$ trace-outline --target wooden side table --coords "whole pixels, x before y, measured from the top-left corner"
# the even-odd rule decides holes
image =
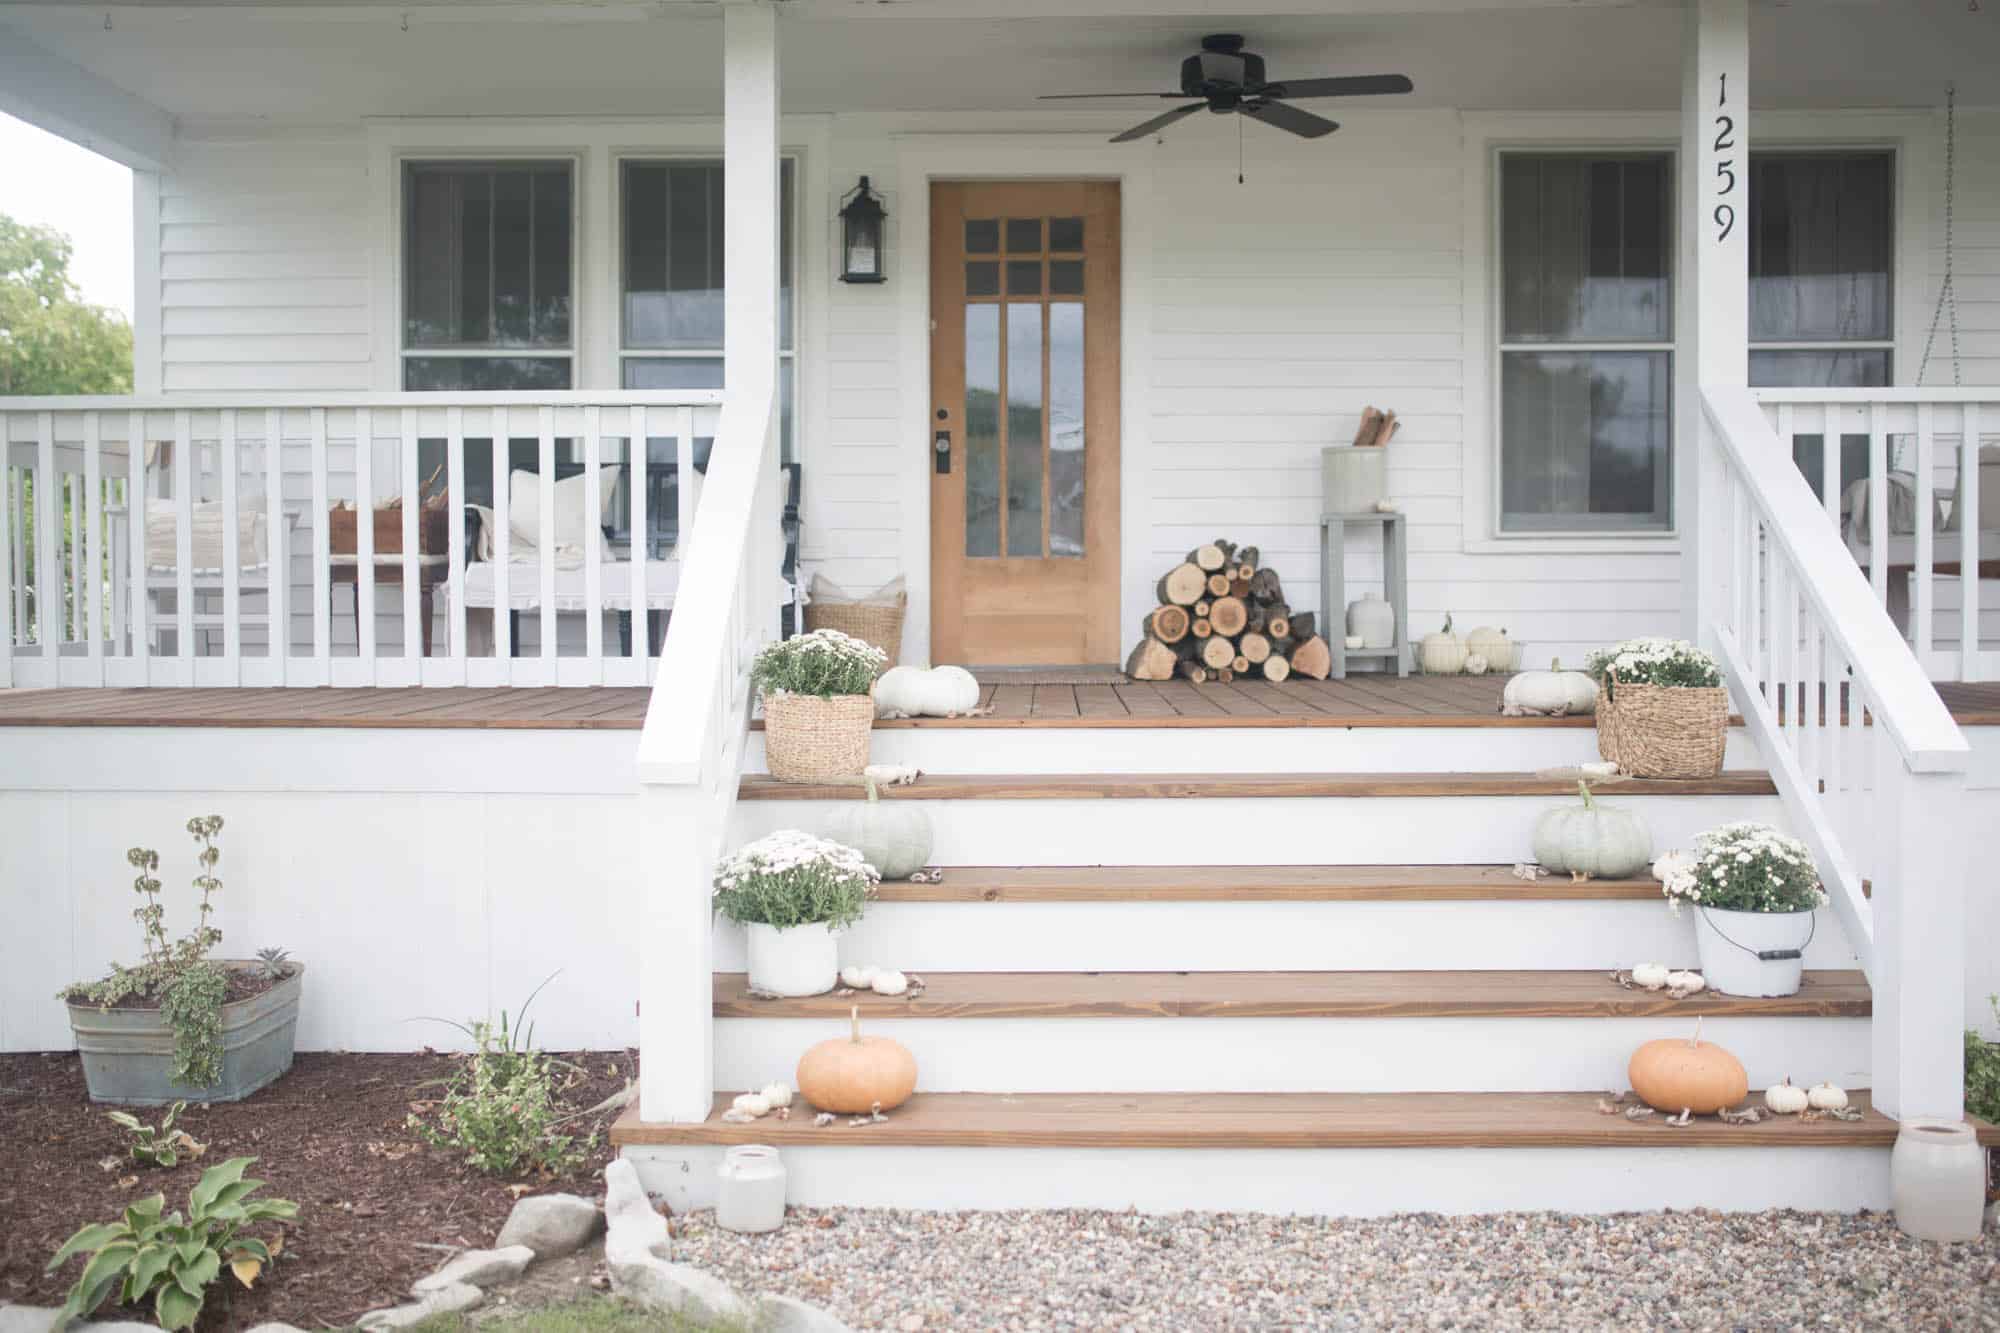
[[[420,554],[418,558],[418,575],[422,656],[429,658],[433,651],[434,589],[448,578],[449,555],[443,554]],[[330,557],[329,598],[330,606],[335,601],[333,589],[343,585],[352,587],[356,638],[359,644],[362,610],[359,600],[359,564],[356,556],[335,554]],[[375,587],[379,590],[385,585],[400,586],[403,580],[403,557],[400,552],[375,554],[373,562]]]
[[[1408,676],[1411,664],[1407,600],[1407,516],[1401,512],[1370,512],[1321,514],[1319,529],[1322,568],[1320,630],[1330,649],[1332,678],[1346,678],[1351,659],[1376,662],[1384,673],[1393,665],[1398,676]],[[1347,580],[1344,571],[1348,525],[1380,527],[1383,544],[1383,591],[1394,612],[1394,634],[1390,647],[1353,649],[1345,647],[1346,631]]]

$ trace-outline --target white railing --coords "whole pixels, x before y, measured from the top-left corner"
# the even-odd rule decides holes
[[[1870,584],[1933,678],[1970,681],[2000,679],[2000,652],[1982,648],[1980,574],[2000,579],[2000,428],[2000,389],[1867,388],[1863,389],[1763,389],[1752,391],[1787,454],[1801,437],[1819,439],[1819,475],[1812,480],[1851,557],[1867,570]],[[1867,439],[1866,473],[1841,472],[1842,439]],[[2000,604],[1987,607],[1987,644],[2000,642]]]
[[[1704,504],[1720,508],[1702,521],[1703,539],[1723,546],[1687,567],[1706,569],[1701,599],[1704,638],[1717,650],[1735,700],[1768,765],[1792,825],[1811,848],[1842,924],[1873,988],[1873,1071],[1876,1103],[1893,1115],[1960,1115],[1964,896],[1969,847],[1981,836],[1963,823],[1967,742],[1748,390],[1710,387],[1702,390],[1701,458]]]
[[[655,942],[641,1019],[641,1047],[669,1057],[642,1061],[642,1107],[646,1120],[700,1121],[708,1116],[712,1069],[710,898],[708,890],[736,797],[752,708],[750,668],[758,649],[779,635],[782,544],[777,526],[764,519],[779,505],[779,430],[774,396],[767,390],[727,402],[686,568],[683,597],[670,624],[638,748],[643,856],[651,889],[646,930]]]
[[[720,392],[559,392],[0,398],[0,686],[259,685],[643,685],[651,679],[649,622],[674,604],[681,567],[665,539],[664,482],[694,475],[697,437],[714,435]],[[677,485],[677,533],[692,530],[695,486]],[[646,440],[672,439],[674,463],[648,466]],[[511,494],[522,471],[521,496],[535,496],[534,514],[509,514]],[[489,477],[475,511],[467,475]]]

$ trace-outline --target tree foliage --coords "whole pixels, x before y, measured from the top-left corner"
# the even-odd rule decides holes
[[[130,392],[132,385],[132,329],[120,313],[84,302],[69,273],[73,248],[68,236],[48,226],[25,224],[0,213],[0,395],[103,394]]]

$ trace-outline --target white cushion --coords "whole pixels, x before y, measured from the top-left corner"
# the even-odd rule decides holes
[[[539,549],[543,544],[540,533],[542,477],[536,472],[517,469],[511,473],[509,492],[509,531],[514,540]],[[553,546],[583,548],[591,525],[586,514],[586,474],[580,474],[554,483],[554,519]],[[600,466],[600,513],[596,521],[600,525],[612,517],[613,497],[621,468],[617,466]]]

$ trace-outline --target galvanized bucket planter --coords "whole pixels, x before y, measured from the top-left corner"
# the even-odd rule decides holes
[[[158,1009],[114,1008],[107,1011],[88,1005],[68,1005],[71,1028],[82,1060],[91,1101],[152,1107],[177,1102],[228,1102],[240,1100],[277,1079],[291,1067],[304,966],[293,963],[291,975],[260,995],[224,1005],[220,1039],[223,1050],[222,1076],[217,1083],[201,1088],[172,1082],[174,1034]],[[233,968],[257,967],[257,963],[228,961],[224,965]]]

